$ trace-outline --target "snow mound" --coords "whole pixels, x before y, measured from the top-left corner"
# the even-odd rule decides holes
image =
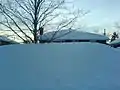
[[[47,44],[33,45],[35,44],[29,45],[16,45],[4,46],[0,47],[0,89],[3,90],[119,90],[120,88],[120,52],[116,51],[115,49],[110,47],[106,45],[91,43],[78,43],[72,44],[68,43],[70,44]]]
[[[77,39],[82,40],[109,40],[109,38],[105,36],[97,34],[86,32],[79,31],[75,30],[60,30],[62,31],[58,31],[56,34],[56,31],[49,32],[45,34],[42,36],[42,40],[48,40],[52,38],[55,40],[77,40],[75,39],[79,40]]]

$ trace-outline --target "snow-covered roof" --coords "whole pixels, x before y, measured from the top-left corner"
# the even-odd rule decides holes
[[[0,40],[3,41],[11,41],[11,40],[4,36],[0,36]]]
[[[117,44],[120,44],[120,38],[115,40],[109,43],[112,45]]]
[[[18,43],[12,40],[7,37],[3,36],[0,36],[0,41],[10,42],[13,43]]]
[[[62,30],[57,32],[55,31],[49,32],[45,34],[42,36],[42,40],[51,40],[52,37],[53,39],[54,40],[108,40],[109,38],[105,36],[97,34],[86,32],[79,31],[73,30]]]
[[[114,48],[109,47],[109,46],[96,43],[78,43],[72,44],[69,43],[65,44],[41,44],[33,45],[35,44],[27,45],[20,45],[4,46],[0,47],[0,89],[2,90],[6,90],[10,89],[15,90],[120,90],[120,52],[115,50]]]

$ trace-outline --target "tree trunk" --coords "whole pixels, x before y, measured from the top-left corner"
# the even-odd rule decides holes
[[[36,44],[38,40],[37,39],[37,34],[35,29],[34,34],[34,43]]]
[[[35,7],[34,20],[34,43],[36,44],[38,40],[37,35],[37,26],[38,22],[37,11],[37,0],[35,0]]]

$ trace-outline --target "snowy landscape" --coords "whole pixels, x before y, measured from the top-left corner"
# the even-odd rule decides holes
[[[120,57],[120,51],[115,48],[113,48],[109,46],[97,43],[83,42],[85,43],[80,42],[82,43],[77,43],[57,44],[53,43],[49,44],[40,44],[34,45],[36,44],[26,45],[17,45],[1,46],[0,49],[0,73],[1,71],[0,78],[0,89],[3,90],[119,90],[120,88]]]
[[[118,0],[64,0],[0,0],[0,90],[120,90],[120,28],[120,14],[117,9],[120,8],[120,1]]]

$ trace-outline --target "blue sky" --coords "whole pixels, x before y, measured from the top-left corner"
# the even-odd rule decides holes
[[[75,0],[75,5],[79,8],[81,9],[82,8],[86,10],[90,10],[90,13],[84,17],[84,22],[89,26],[96,26],[100,27],[111,28],[113,27],[115,22],[120,22],[120,10],[119,12],[120,6],[120,0]]]

